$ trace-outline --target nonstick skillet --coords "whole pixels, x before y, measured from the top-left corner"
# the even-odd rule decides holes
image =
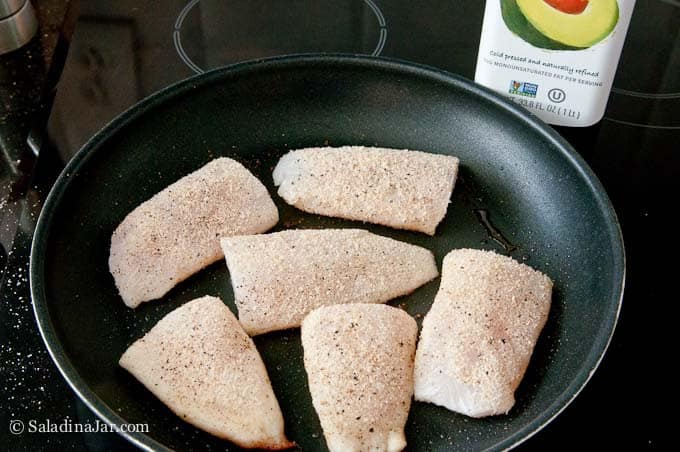
[[[519,444],[555,417],[582,389],[600,362],[613,333],[621,303],[625,269],[623,245],[617,218],[601,184],[577,153],[551,129],[519,107],[462,78],[430,68],[390,60],[348,56],[296,56],[249,62],[205,73],[172,86],[139,103],[96,134],[68,164],[51,191],[39,219],[32,246],[30,280],[36,317],[48,350],[70,386],[99,417],[110,424],[149,423],[149,433],[122,433],[132,442],[145,449],[205,450],[209,448],[235,450],[234,446],[181,421],[117,363],[124,350],[166,314],[190,299],[207,294],[218,295],[235,311],[228,271],[220,261],[180,284],[162,299],[129,310],[119,297],[107,266],[110,235],[127,213],[161,189],[220,155],[240,161],[265,183],[279,208],[281,220],[274,230],[290,228],[358,227],[431,249],[439,262],[451,248],[469,247],[496,250],[543,271],[555,281],[552,310],[516,397],[517,403],[508,415],[474,420],[433,405],[414,402],[406,428],[408,450],[462,450],[503,449]],[[448,212],[433,236],[307,214],[288,206],[276,194],[270,171],[284,152],[299,147],[350,144],[414,149],[459,156],[462,166]],[[285,416],[287,434],[305,450],[325,450],[325,443],[308,391],[297,329],[255,337]],[[413,314],[419,322],[430,306],[439,284],[439,279],[391,303]]]

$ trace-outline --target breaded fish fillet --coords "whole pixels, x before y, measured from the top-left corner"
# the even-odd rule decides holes
[[[219,238],[224,236],[261,233],[269,229],[278,222],[278,212],[264,185],[241,164],[229,158],[218,158],[172,184],[133,210],[114,231],[111,240],[109,267],[121,296],[128,307],[135,308],[142,302],[160,298],[178,283],[222,257]]]
[[[310,313],[303,321],[301,331],[305,367],[314,406],[319,418],[329,450],[333,452],[386,451],[401,451],[406,445],[404,431],[413,392],[413,364],[417,334],[417,322],[403,310],[386,305],[364,304],[348,304],[322,307]]]
[[[247,333],[255,335],[275,330],[297,327],[308,312],[323,305],[349,303],[382,303],[399,296],[407,294],[436,277],[438,273],[433,255],[430,250],[358,229],[324,229],[320,230],[291,230],[268,234],[225,238],[221,241],[230,274],[240,321]]]
[[[126,369],[183,420],[218,437],[228,439],[243,448],[285,449],[295,445],[286,439],[283,418],[264,365],[252,340],[243,330],[238,321],[225,304],[218,298],[206,296],[187,303],[165,316],[143,337],[132,344],[120,359],[119,364]]]
[[[395,228],[418,231],[433,235],[437,226],[445,216],[458,171],[458,159],[451,156],[414,151],[355,146],[346,146],[337,148],[310,148],[291,151],[281,158],[273,172],[274,183],[279,187],[278,194],[288,203],[304,211],[329,216],[380,224]]]
[[[431,309],[424,319],[415,363],[415,399],[421,401],[430,402],[473,417],[479,417],[507,413],[514,404],[514,393],[524,375],[534,347],[548,316],[551,302],[552,282],[547,276],[510,258],[487,251],[461,249],[451,251],[443,261],[441,284]]]

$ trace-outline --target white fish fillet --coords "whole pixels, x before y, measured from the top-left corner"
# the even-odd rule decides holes
[[[225,304],[218,298],[206,296],[187,303],[165,316],[142,338],[132,344],[120,359],[119,364],[126,369],[183,420],[214,435],[232,441],[243,448],[285,449],[294,445],[285,438],[283,417],[261,358],[252,340],[243,330],[238,321]]]
[[[410,292],[436,277],[438,273],[432,253],[427,249],[357,229],[326,229],[322,230],[291,230],[261,235],[233,237],[222,239],[222,245],[230,274],[240,321],[250,336],[275,330],[298,327],[304,316],[312,310],[323,305],[349,303],[381,303]]]
[[[223,257],[218,238],[224,236],[261,233],[269,229],[278,222],[278,212],[264,185],[241,164],[229,158],[218,158],[169,186],[133,210],[114,231],[111,240],[109,267],[121,296],[128,307],[135,308],[142,302],[160,298],[177,284],[199,270]]]
[[[437,226],[445,216],[457,175],[459,160],[455,157],[418,151],[352,146],[335,148],[310,148],[291,151],[282,157],[273,171],[274,184],[279,186],[278,194],[289,204],[308,212],[329,216],[375,223],[395,228],[418,231],[433,235]]]
[[[552,282],[548,277],[524,264],[492,252],[468,249],[452,250],[444,259],[440,287],[431,309],[424,319],[415,363],[415,399],[436,404],[472,417],[479,417],[507,413],[515,403],[514,393],[524,375],[536,342],[548,316],[551,302]]]
[[[417,325],[414,319],[400,309],[385,305],[365,304],[350,304],[322,307],[312,312],[303,321],[301,331],[305,367],[314,406],[320,420],[329,450],[333,452],[385,451],[393,452],[400,451],[406,446],[404,431],[413,392],[413,364],[417,334]]]

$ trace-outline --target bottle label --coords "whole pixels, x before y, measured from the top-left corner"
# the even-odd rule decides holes
[[[630,0],[487,0],[475,76],[475,81],[500,93],[552,125],[587,126],[598,122],[603,116],[635,1]]]

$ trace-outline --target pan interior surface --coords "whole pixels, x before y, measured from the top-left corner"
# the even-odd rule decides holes
[[[430,404],[413,402],[406,430],[409,450],[473,450],[512,447],[542,427],[576,396],[598,364],[612,334],[619,309],[624,274],[623,247],[616,218],[603,189],[582,160],[555,133],[519,109],[467,81],[433,70],[391,61],[354,57],[299,57],[244,64],[204,74],[171,87],[136,106],[97,134],[69,164],[47,200],[36,231],[31,258],[31,286],[37,318],[48,348],[69,383],[93,410],[109,422],[149,423],[149,434],[126,433],[136,444],[149,448],[238,450],[235,446],[184,423],[116,363],[124,350],[166,314],[191,299],[205,295],[218,295],[235,311],[229,275],[223,260],[187,279],[159,301],[145,303],[133,311],[122,304],[107,265],[111,233],[131,210],[171,183],[218,156],[238,159],[265,184],[277,205],[281,219],[273,231],[294,228],[359,227],[433,250],[441,270],[441,261],[450,249],[465,247],[497,250],[548,274],[555,282],[551,313],[516,397],[517,403],[508,415],[474,420]],[[286,204],[277,195],[270,173],[280,157],[292,148],[348,144],[412,149],[459,156],[461,169],[448,212],[434,236],[306,214]],[[298,330],[291,330],[255,337],[286,420],[287,435],[305,450],[325,450],[324,438],[309,395]],[[390,304],[403,307],[421,323],[440,284],[438,279]],[[513,247],[505,249],[490,236],[478,217],[482,210]]]

